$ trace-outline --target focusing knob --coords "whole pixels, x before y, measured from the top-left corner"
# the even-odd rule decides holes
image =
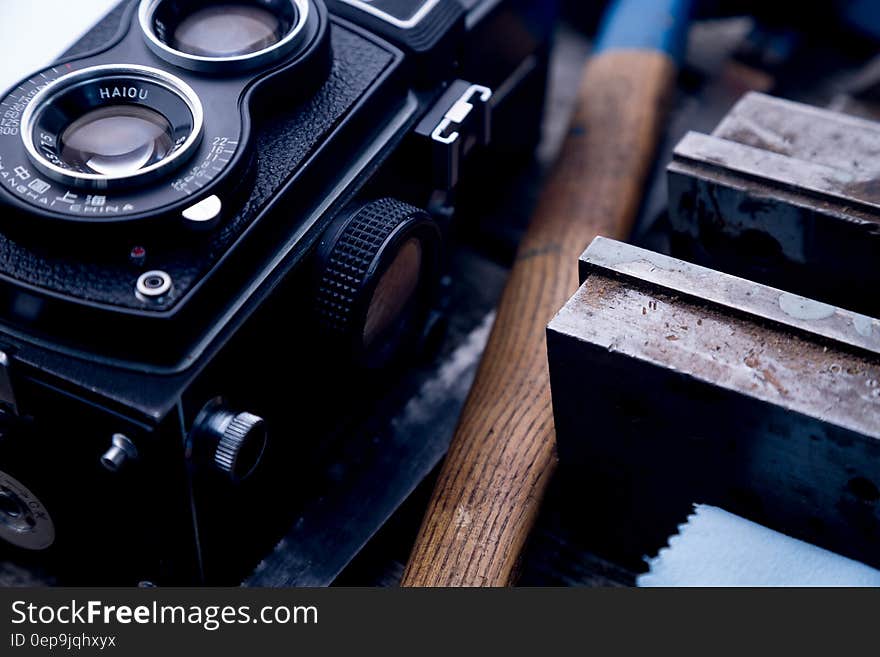
[[[258,440],[263,443],[265,439],[264,423],[262,418],[247,412],[242,412],[232,418],[219,440],[214,457],[215,465],[222,471],[235,478],[238,460],[246,445],[249,440]]]
[[[261,461],[267,440],[267,433],[264,420],[260,417],[248,412],[233,412],[226,407],[221,399],[217,398],[208,403],[202,410],[194,423],[190,439],[190,452],[194,460],[201,462],[210,461],[214,467],[234,482],[242,481],[252,474]]]
[[[420,324],[428,310],[437,272],[437,263],[440,240],[439,231],[433,219],[425,212],[398,200],[385,198],[367,203],[342,213],[326,232],[317,252],[319,269],[316,296],[316,313],[321,337],[332,344],[334,352],[368,367],[381,367],[400,351],[400,347],[421,328]]]

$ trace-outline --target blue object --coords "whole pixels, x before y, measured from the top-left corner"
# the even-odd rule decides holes
[[[636,583],[641,587],[665,587],[802,586],[880,587],[880,572],[863,564],[777,532],[713,506],[696,505],[693,513],[669,541],[669,547],[661,549],[658,555],[648,561],[650,572],[639,576]]]
[[[874,39],[880,40],[880,2],[877,0],[850,0],[844,3],[843,11],[846,22],[856,29],[869,36]]]
[[[595,49],[596,53],[612,50],[627,49],[653,50],[667,53],[677,62],[681,62],[686,50],[688,30],[695,0],[613,0],[602,19]]]

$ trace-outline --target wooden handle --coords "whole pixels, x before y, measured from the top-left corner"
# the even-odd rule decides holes
[[[546,324],[576,290],[578,256],[598,234],[625,240],[637,213],[665,114],[666,99],[675,77],[675,63],[660,51],[617,51],[604,52],[588,63],[581,84],[577,109],[559,160],[545,187],[500,302],[496,321],[402,581],[403,586],[504,586],[513,582],[515,567],[556,464],[554,432],[545,336]]]

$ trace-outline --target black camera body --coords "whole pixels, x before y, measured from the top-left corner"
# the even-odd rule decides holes
[[[284,531],[321,449],[417,340],[443,263],[459,182],[478,173],[467,168],[472,150],[481,158],[528,150],[537,141],[555,7],[540,0],[266,0],[228,4],[197,0],[136,0],[122,2],[59,62],[30,76],[0,101],[0,542],[11,558],[45,564],[70,582],[234,583]]]

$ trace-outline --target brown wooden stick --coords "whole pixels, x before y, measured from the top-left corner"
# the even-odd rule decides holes
[[[577,109],[559,160],[545,187],[499,305],[496,322],[403,578],[403,586],[499,586],[511,584],[519,557],[556,464],[554,430],[545,342],[545,326],[577,288],[577,257],[597,235],[626,239],[637,212],[665,115],[666,100],[676,72],[671,58],[656,51],[606,51],[589,62],[582,79]]]

